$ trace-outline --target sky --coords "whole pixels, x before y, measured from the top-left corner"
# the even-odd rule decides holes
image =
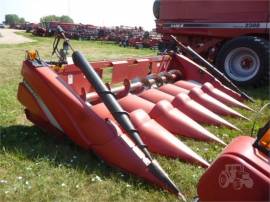
[[[155,27],[154,17],[153,15],[152,8],[154,0],[0,0],[0,22],[4,21],[6,14],[16,14],[20,17],[24,17],[26,21],[33,22],[38,22],[41,17],[48,15],[69,15],[76,23],[91,24],[98,26],[116,26],[120,25],[133,26],[143,26],[147,31]]]

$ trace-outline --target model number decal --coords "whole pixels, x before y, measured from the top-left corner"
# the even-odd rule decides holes
[[[259,28],[260,27],[260,23],[246,23],[245,26],[245,28]]]
[[[171,24],[171,28],[183,28],[185,26],[182,24]]]
[[[264,29],[269,27],[269,23],[262,22],[262,23],[257,22],[253,22],[251,23],[166,23],[162,26],[165,28],[180,29],[189,29],[187,28],[192,29],[204,28],[211,29],[238,29],[236,28],[245,29]]]

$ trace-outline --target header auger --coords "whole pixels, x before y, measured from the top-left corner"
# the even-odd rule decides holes
[[[58,32],[54,44],[53,52],[59,57],[59,61],[53,62],[47,62],[32,55],[24,60],[22,69],[23,81],[19,84],[18,99],[24,105],[27,118],[35,124],[52,133],[59,133],[67,136],[77,144],[86,149],[91,150],[109,164],[140,177],[158,186],[166,189],[185,200],[183,195],[168,175],[152,157],[150,153],[155,153],[169,157],[175,158],[207,168],[210,164],[178,139],[175,135],[226,145],[222,140],[204,128],[200,123],[226,127],[236,130],[241,130],[220,116],[228,116],[248,119],[229,106],[252,110],[241,102],[245,99],[238,93],[225,86],[208,71],[181,54],[173,53],[147,58],[131,59],[119,61],[112,61],[88,62],[82,53],[74,50],[71,46],[62,29],[58,26]],[[106,84],[102,81],[103,70],[109,67],[112,68],[111,84]],[[72,52],[72,60],[74,64],[70,64],[67,53],[70,48]],[[59,40],[64,38],[63,49],[58,51]],[[119,85],[122,81],[124,85]]]

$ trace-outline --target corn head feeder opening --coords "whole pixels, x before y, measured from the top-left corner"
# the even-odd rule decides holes
[[[154,153],[196,164],[206,168],[210,164],[176,137],[180,136],[225,145],[223,141],[200,125],[201,123],[239,130],[237,127],[225,120],[221,115],[246,118],[230,106],[251,110],[242,101],[248,98],[238,88],[236,92],[216,78],[215,74],[179,53],[170,53],[153,57],[115,61],[108,61],[88,62],[82,53],[74,50],[65,36],[64,31],[58,26],[58,33],[55,39],[52,54],[58,55],[59,61],[55,62],[42,60],[36,52],[28,52],[22,67],[23,82],[19,83],[18,99],[24,105],[27,118],[35,124],[52,133],[65,135],[83,148],[91,150],[109,164],[140,177],[185,199],[179,188],[150,154]],[[104,84],[102,80],[105,68],[112,68],[111,83]],[[64,39],[63,48],[59,50],[58,46],[61,39]],[[72,61],[68,58],[67,53],[72,50]]]

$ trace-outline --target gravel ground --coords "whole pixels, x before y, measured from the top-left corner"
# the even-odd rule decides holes
[[[34,41],[23,36],[15,34],[15,32],[21,32],[23,31],[24,33],[24,30],[5,29],[0,29],[0,44],[15,44],[31,42]]]

